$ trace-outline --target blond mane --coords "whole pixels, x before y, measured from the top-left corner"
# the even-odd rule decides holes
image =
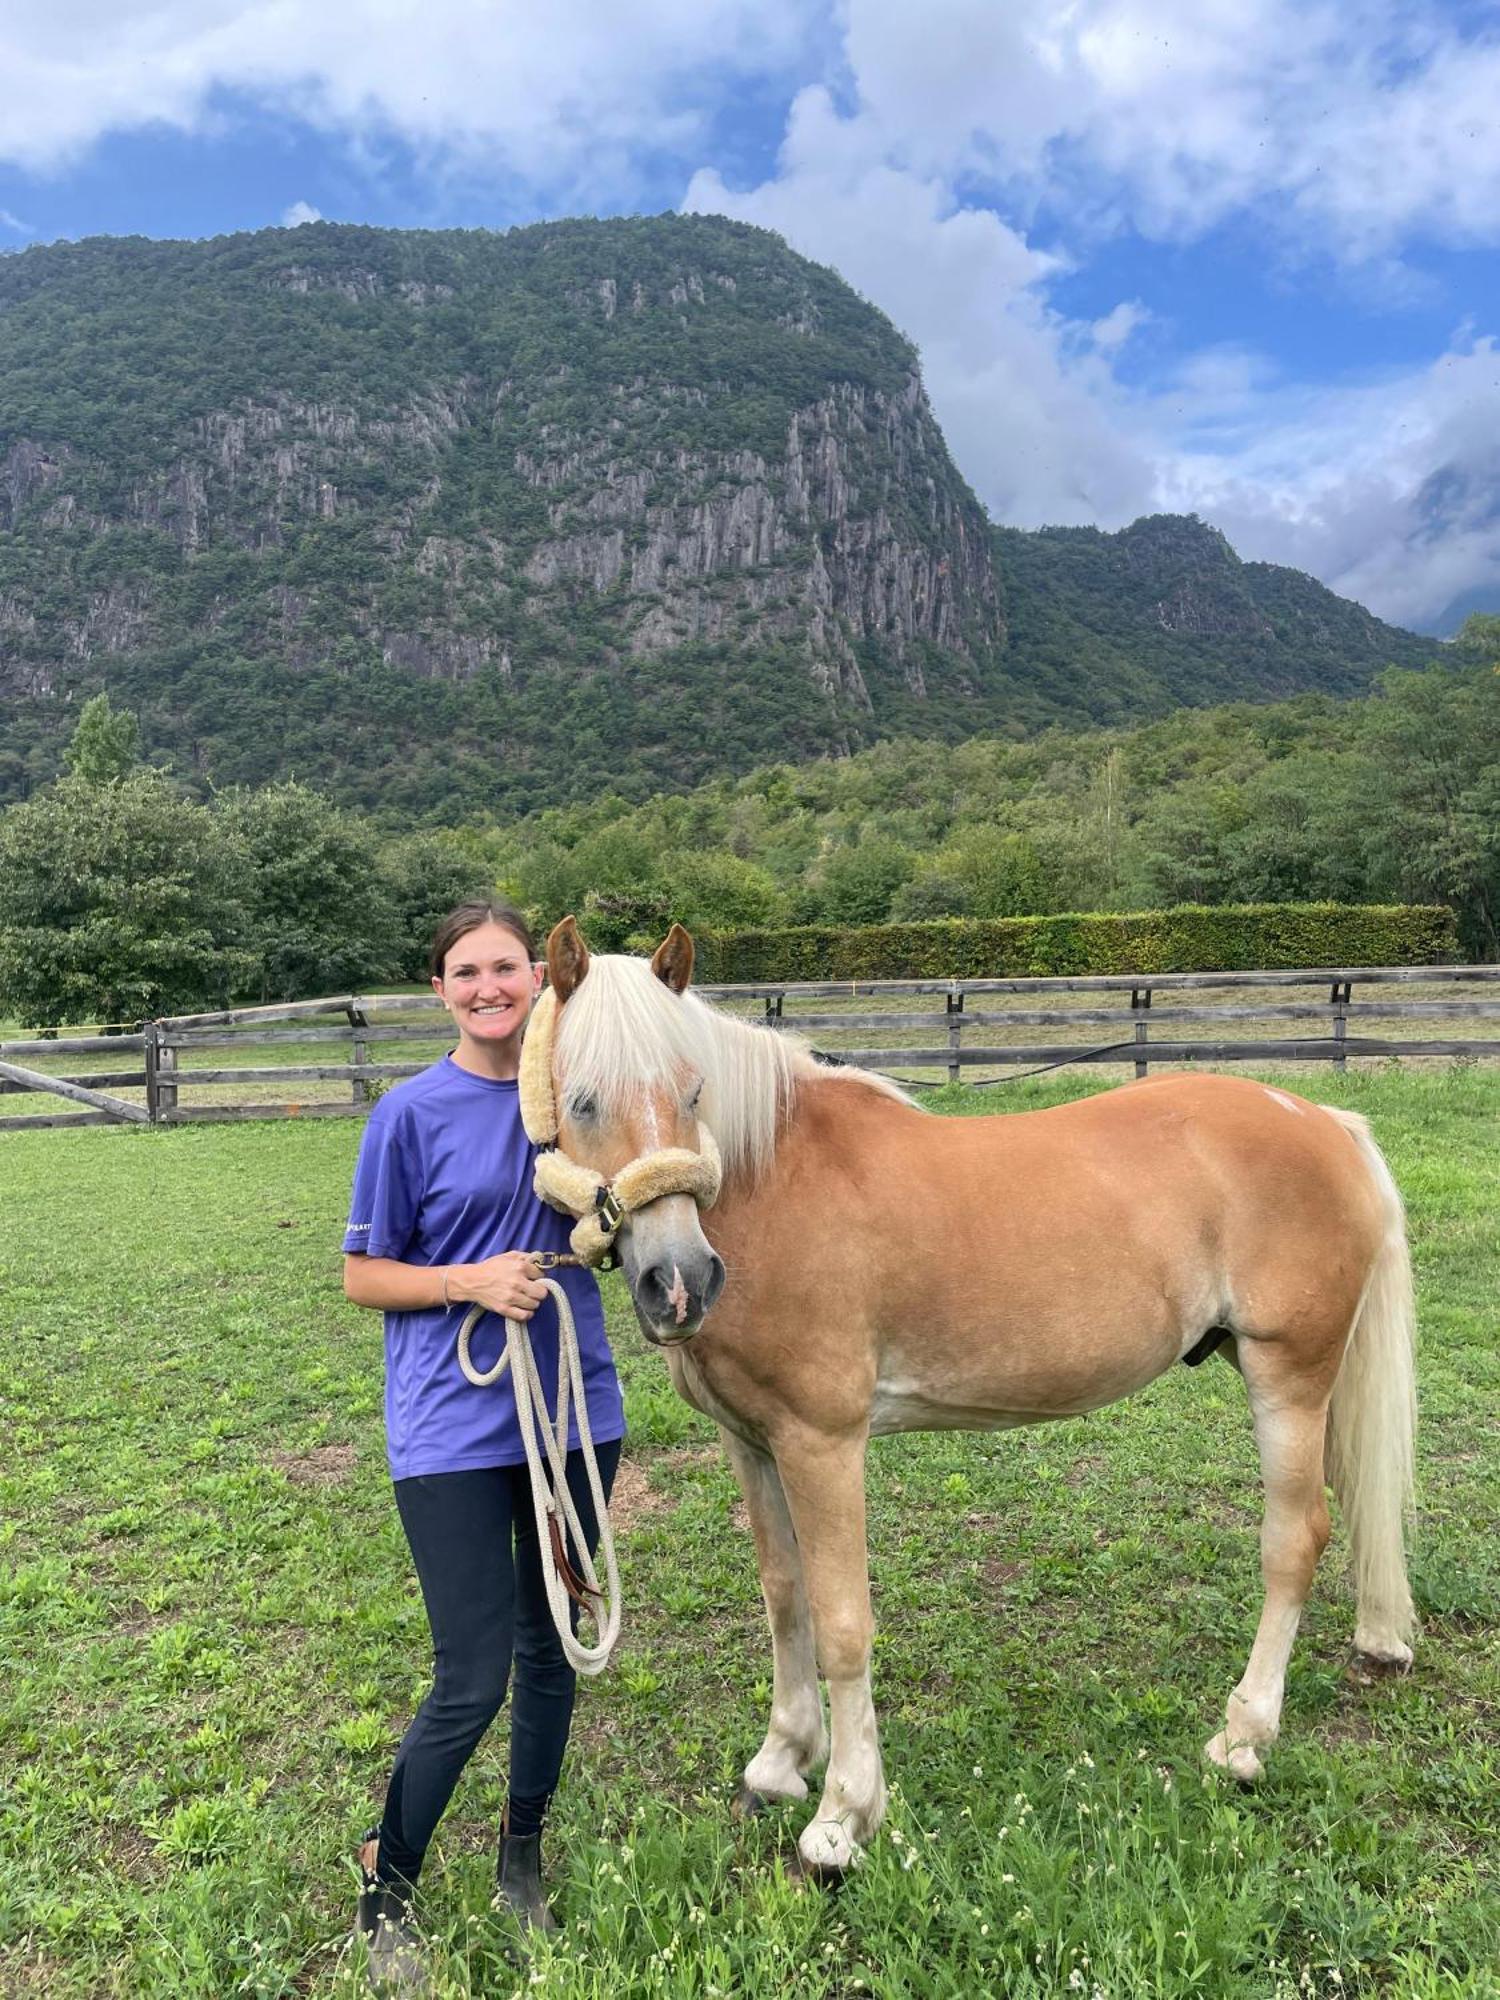
[[[835,1078],[905,1100],[905,1094],[889,1080],[867,1072],[820,1065],[802,1037],[735,1019],[689,992],[679,997],[653,975],[646,960],[598,955],[558,1016],[556,1054],[563,1092],[591,1095],[606,1115],[621,1113],[639,1094],[664,1087],[683,1088],[702,1078],[699,1114],[718,1142],[726,1175],[757,1179],[769,1166],[801,1081]]]

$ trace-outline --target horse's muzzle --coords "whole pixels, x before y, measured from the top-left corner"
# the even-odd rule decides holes
[[[726,1276],[722,1260],[707,1246],[702,1254],[679,1260],[659,1259],[631,1270],[628,1257],[626,1270],[644,1335],[649,1341],[661,1347],[670,1347],[692,1338],[721,1293]]]

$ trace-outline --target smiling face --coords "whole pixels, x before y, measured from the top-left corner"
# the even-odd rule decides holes
[[[464,1066],[491,1072],[512,1066],[518,1058],[522,1031],[542,982],[543,968],[530,962],[524,942],[504,926],[489,920],[467,932],[448,948],[441,975],[432,977],[432,987],[452,1017],[461,1037],[457,1058]]]

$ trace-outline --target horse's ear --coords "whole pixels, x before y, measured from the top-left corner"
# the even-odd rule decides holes
[[[678,994],[684,993],[691,981],[694,962],[694,946],[690,935],[680,923],[674,922],[666,938],[652,957],[651,968],[654,975]]]
[[[555,926],[547,938],[546,957],[550,985],[560,1005],[566,1002],[586,975],[589,964],[589,953],[573,915],[568,915]]]

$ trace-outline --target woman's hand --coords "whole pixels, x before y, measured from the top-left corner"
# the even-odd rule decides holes
[[[447,1297],[454,1302],[471,1301],[503,1316],[526,1322],[548,1295],[535,1260],[524,1252],[514,1251],[494,1256],[471,1265],[456,1265],[448,1268]]]

